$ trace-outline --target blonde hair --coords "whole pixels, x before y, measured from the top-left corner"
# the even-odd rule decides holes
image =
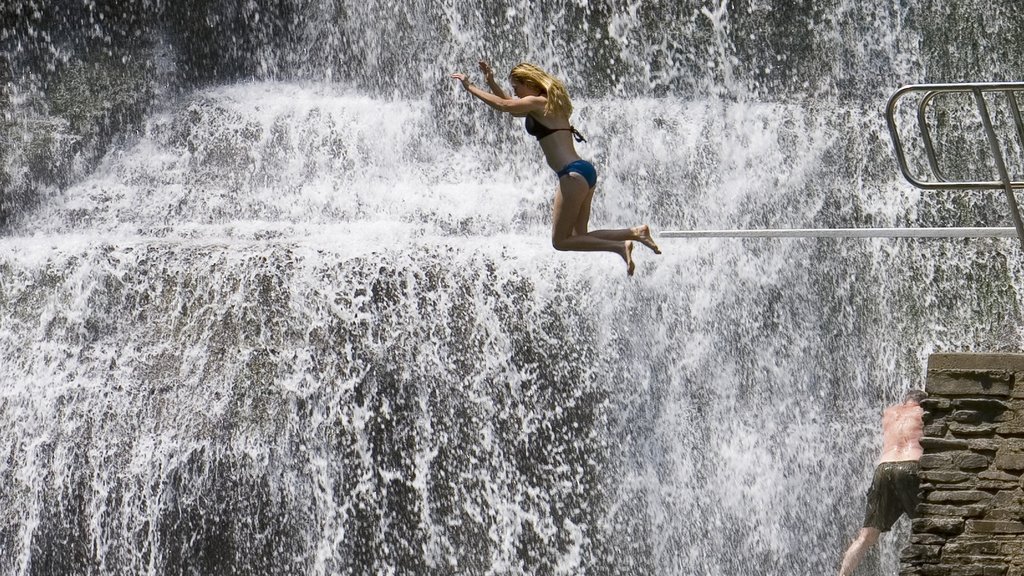
[[[563,115],[567,118],[571,115],[573,108],[567,91],[563,83],[535,65],[527,63],[520,63],[510,71],[509,79],[538,88],[543,92],[547,99],[544,111],[546,115],[556,114]]]

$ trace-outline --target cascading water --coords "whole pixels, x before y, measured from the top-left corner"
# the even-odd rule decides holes
[[[694,228],[1008,225],[998,194],[919,193],[897,175],[881,113],[887,94],[900,85],[920,81],[1009,80],[1024,44],[1001,36],[1023,17],[1012,3],[944,7],[922,0],[873,5],[841,0],[797,6],[763,2],[416,2],[236,1],[51,3],[21,0],[0,8],[4,73],[0,220],[0,574],[565,574],[802,575],[834,572],[862,517],[863,496],[878,447],[880,410],[921,379],[924,359],[933,351],[1020,350],[1022,260],[1016,240],[662,240],[662,257],[637,248],[638,274],[629,279],[615,255],[555,253],[547,239],[554,179],[519,123],[474,103],[446,76],[488,56],[499,71],[532,60],[562,75],[576,99],[575,122],[590,140],[579,148],[600,170],[592,226],[613,227],[648,222],[657,230]],[[861,574],[896,574],[905,521],[869,557]],[[986,172],[985,162],[967,154],[957,170]]]

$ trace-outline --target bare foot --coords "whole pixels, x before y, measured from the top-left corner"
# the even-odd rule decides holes
[[[624,247],[623,256],[627,265],[627,273],[630,277],[634,274],[635,268],[635,263],[632,258],[633,242],[627,240]]]
[[[654,241],[650,233],[650,228],[646,224],[639,227],[636,232],[637,240],[650,249],[656,254],[661,254],[661,250]]]

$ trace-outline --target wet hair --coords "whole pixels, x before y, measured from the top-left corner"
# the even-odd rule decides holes
[[[511,70],[509,78],[520,83],[537,88],[546,96],[547,100],[545,108],[545,114],[556,114],[570,117],[573,108],[567,91],[563,83],[535,65],[527,63],[520,63]]]
[[[919,389],[912,389],[907,391],[904,397],[904,402],[912,401],[919,404],[923,400],[928,398],[928,394],[924,391]]]

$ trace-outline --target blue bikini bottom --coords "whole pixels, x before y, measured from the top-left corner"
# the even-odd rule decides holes
[[[594,188],[597,181],[597,173],[595,168],[590,162],[583,160],[576,160],[566,165],[560,170],[555,173],[560,178],[574,172],[584,177],[590,188]]]

